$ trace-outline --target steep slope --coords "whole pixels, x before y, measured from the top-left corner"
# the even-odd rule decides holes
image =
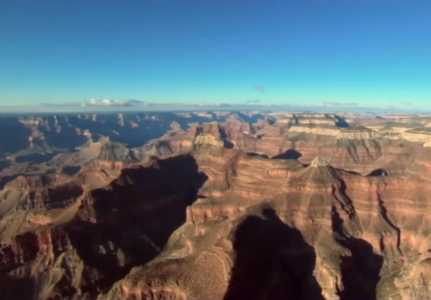
[[[367,177],[333,168],[320,158],[305,167],[293,161],[267,159],[243,154],[234,150],[225,149],[222,153],[195,152],[195,157],[202,170],[208,175],[208,180],[200,191],[201,198],[188,209],[186,223],[172,235],[164,252],[145,266],[135,268],[100,299],[244,299],[380,299],[417,299],[417,295],[428,295],[430,275],[426,270],[428,255],[427,233],[423,231],[429,224],[427,213],[429,201],[409,192],[412,186],[401,185],[400,181],[410,180],[423,196],[429,193],[430,185],[414,177],[383,176]],[[412,233],[412,226],[420,230]]]
[[[142,264],[155,257],[163,247],[171,233],[185,221],[185,208],[195,200],[198,188],[205,181],[205,176],[199,172],[193,158],[189,156],[181,156],[162,161],[155,161],[149,166],[124,169],[119,177],[106,187],[82,194],[83,190],[75,183],[51,189],[46,187],[52,197],[25,197],[18,193],[32,194],[34,188],[36,195],[43,193],[45,188],[19,185],[19,191],[13,190],[22,179],[18,179],[8,184],[0,199],[2,211],[7,211],[7,217],[3,216],[2,244],[0,254],[0,268],[5,280],[1,282],[1,288],[8,292],[2,299],[14,299],[20,292],[20,282],[27,282],[27,290],[23,299],[95,299],[98,293],[109,287],[128,272],[132,266]],[[23,215],[11,205],[25,206]],[[77,190],[76,197],[69,200],[60,197],[73,197],[72,188]],[[19,220],[20,224],[17,230],[11,232],[15,225]],[[19,204],[19,201],[30,201],[30,205]],[[36,205],[43,200],[49,206]],[[73,213],[69,207],[74,207]],[[64,217],[67,211],[68,218]]]

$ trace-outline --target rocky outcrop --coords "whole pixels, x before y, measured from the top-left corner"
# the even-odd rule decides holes
[[[232,117],[222,124],[210,124],[196,125],[185,131],[173,131],[144,147],[142,153],[151,153],[155,156],[172,155],[176,153],[186,153],[192,149],[204,145],[213,146],[213,148],[230,147],[241,150],[245,152],[277,158],[296,158],[305,164],[309,164],[314,157],[319,156],[331,162],[333,166],[344,169],[367,174],[378,168],[392,168],[392,162],[398,160],[399,151],[405,151],[407,156],[415,146],[409,146],[402,149],[399,145],[401,141],[382,138],[379,134],[367,128],[358,126],[345,128],[337,125],[340,121],[329,119],[332,123],[332,127],[318,126],[303,127],[286,123],[274,122],[267,120],[261,120],[255,123],[248,123]],[[141,159],[145,156],[140,155]]]
[[[4,189],[0,192],[0,241],[6,243],[17,236],[41,227],[57,225],[70,219],[77,210],[80,202],[84,193],[83,188],[77,183],[60,176],[35,176],[27,177],[21,176],[6,185]]]
[[[424,144],[422,145],[425,147],[431,147],[431,131],[427,130],[428,131],[422,130],[411,130],[403,132],[400,135],[401,138],[411,142]]]

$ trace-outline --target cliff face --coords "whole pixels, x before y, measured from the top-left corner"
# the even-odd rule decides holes
[[[309,164],[317,155],[330,162],[335,167],[367,175],[377,169],[388,168],[392,172],[402,172],[405,168],[402,162],[408,163],[414,153],[423,148],[423,144],[414,142],[400,137],[396,138],[384,136],[378,132],[363,126],[349,126],[337,119],[328,118],[323,120],[321,116],[310,118],[306,121],[294,115],[292,117],[274,121],[270,119],[251,123],[232,117],[228,119],[224,123],[195,125],[187,130],[173,131],[145,146],[143,152],[147,154],[150,147],[154,156],[162,157],[178,153],[187,153],[196,145],[205,144],[222,145],[249,153],[275,158],[297,159],[304,164]]]
[[[196,198],[197,190],[204,181],[206,177],[198,171],[196,163],[191,156],[178,156],[171,159],[156,161],[146,167],[136,167],[122,170],[118,178],[105,187],[84,192],[78,180],[58,186],[40,186],[40,182],[35,182],[31,179],[18,178],[7,185],[0,196],[2,207],[2,247],[0,251],[0,269],[6,280],[1,283],[2,290],[7,291],[6,299],[15,299],[16,295],[20,295],[21,282],[26,282],[28,287],[22,299],[95,299],[100,292],[108,288],[128,272],[132,266],[143,264],[158,255],[172,232],[185,221],[186,209]]]
[[[256,122],[247,122],[231,115],[224,123],[193,124],[189,129],[175,125],[161,137],[141,147],[131,148],[105,138],[88,142],[75,152],[58,155],[48,162],[26,168],[6,169],[10,176],[0,192],[0,293],[2,299],[194,299],[199,300],[262,299],[361,300],[426,299],[431,294],[430,237],[431,150],[420,143],[388,138],[362,126],[347,126],[338,117],[325,115],[297,115],[271,116]]]
[[[423,175],[430,170],[426,162],[430,153],[413,145],[400,146],[402,142],[370,140],[372,136],[355,132],[336,140],[326,139],[331,148],[325,151],[347,152],[350,158],[335,160],[339,165],[356,167],[363,162],[347,150],[358,145],[364,149],[370,172],[363,175],[342,170],[332,165],[334,160],[314,159],[307,166],[293,159],[296,150],[278,158],[270,159],[264,156],[248,155],[241,151],[257,144],[245,144],[241,135],[231,142],[240,150],[224,149],[220,152],[198,151],[194,154],[200,168],[209,178],[200,191],[201,198],[187,210],[187,222],[173,234],[163,254],[147,265],[136,268],[100,298],[117,299],[243,299],[414,299],[428,295],[430,275],[426,270],[428,256],[426,236],[421,233],[429,226],[427,214],[429,202],[426,198],[430,188],[429,181]],[[227,135],[233,138],[232,128],[241,128],[239,123],[227,125]],[[275,136],[280,137],[281,127],[271,126]],[[404,165],[394,161],[404,156],[410,161]],[[414,148],[422,153],[416,156],[408,153]],[[242,129],[248,137],[252,129]],[[323,142],[314,136],[314,143]],[[412,228],[424,228],[413,233]]]
[[[196,160],[208,178],[200,192],[201,198],[187,210],[187,222],[172,235],[164,252],[146,266],[137,267],[100,299],[185,299],[306,299],[417,299],[418,295],[428,295],[430,274],[426,269],[428,258],[427,228],[429,224],[427,213],[429,204],[425,197],[430,191],[429,182],[415,177],[387,176],[362,176],[334,168],[322,159],[315,160],[307,167],[293,161],[269,159],[246,155],[232,150],[226,150],[218,156],[200,152],[195,154]],[[419,193],[411,193],[412,188]],[[402,184],[407,180],[410,184]]]

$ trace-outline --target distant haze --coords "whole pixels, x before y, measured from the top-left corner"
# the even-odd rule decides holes
[[[34,105],[0,106],[0,113],[16,113],[20,114],[24,113],[28,114],[41,113],[62,113],[85,112],[104,112],[108,113],[119,112],[137,112],[141,111],[156,112],[189,111],[227,111],[231,112],[236,111],[277,112],[319,112],[328,113],[345,112],[380,115],[397,113],[408,114],[422,114],[431,115],[431,108],[417,109],[414,107],[403,107],[389,106],[385,107],[350,105],[329,105],[325,103],[318,105],[273,105],[251,104],[206,104],[168,103],[131,103],[125,102],[123,103],[87,104],[86,105],[78,104],[62,104],[56,105],[48,104]]]

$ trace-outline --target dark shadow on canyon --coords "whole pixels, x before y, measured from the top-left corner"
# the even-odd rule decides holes
[[[383,169],[377,169],[375,170],[374,170],[367,175],[369,177],[385,177],[389,176],[389,172],[387,170]]]
[[[3,274],[0,274],[0,299],[7,300],[18,300],[33,299],[33,294],[35,289],[33,281],[30,279],[21,279],[13,278]]]
[[[7,160],[0,160],[0,172],[3,168],[4,169],[10,166],[11,164],[11,162]]]
[[[81,166],[74,166],[70,165],[72,166],[64,166],[62,169],[62,173],[69,176],[74,176],[78,174],[81,169]]]
[[[267,208],[262,212],[262,217],[254,216],[249,216],[240,224],[235,233],[234,249],[236,253],[236,259],[228,289],[223,300],[251,299],[272,299],[323,300],[320,287],[313,275],[316,258],[314,249],[304,239],[300,231],[287,225],[281,221],[273,209]]]
[[[25,175],[23,174],[16,174],[16,175],[0,177],[0,190],[2,190],[8,183],[12,181],[18,177],[22,175]]]
[[[19,300],[34,299],[34,293],[36,289],[35,282],[30,278],[21,278],[19,273],[12,271],[25,266],[25,263],[29,261],[34,260],[39,249],[36,236],[31,233],[25,233],[16,237],[14,246],[19,249],[26,249],[22,251],[20,259],[15,260],[10,258],[14,255],[13,245],[0,245],[0,299],[5,300]]]
[[[224,129],[220,129],[220,135],[223,141],[224,145],[224,147],[228,149],[232,149],[234,146],[234,144],[229,140],[227,135]]]
[[[84,261],[104,274],[98,285],[102,288],[106,288],[126,274],[132,266],[144,264],[158,255],[165,245],[171,234],[186,221],[186,207],[192,204],[198,197],[198,191],[208,177],[199,171],[193,156],[186,155],[158,161],[150,167],[141,167],[123,170],[122,175],[106,188],[96,190],[92,192],[93,206],[96,221],[91,223],[82,221],[75,222],[69,226],[68,230],[73,244]]]
[[[338,116],[335,116],[336,122],[337,127],[342,128],[349,128],[350,126],[348,122],[343,118]]]
[[[58,153],[50,153],[46,154],[40,153],[31,153],[33,154],[29,154],[16,157],[16,162],[19,163],[24,163],[39,164],[50,160]]]
[[[251,157],[265,159],[269,159],[269,157],[267,155],[258,153],[251,152],[247,152],[247,155]]]
[[[300,158],[302,155],[301,153],[294,149],[290,149],[286,151],[273,157],[275,159],[292,159],[296,160]]]
[[[383,257],[374,253],[372,246],[367,241],[347,235],[343,227],[343,221],[334,206],[332,209],[332,227],[335,239],[340,245],[350,250],[351,255],[341,257],[341,272],[343,289],[337,291],[341,300],[361,300],[365,299],[372,300],[376,300],[376,288],[380,278],[380,273],[383,263]]]

